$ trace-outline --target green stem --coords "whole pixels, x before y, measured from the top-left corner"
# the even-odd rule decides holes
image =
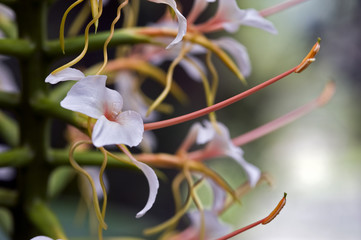
[[[31,55],[34,51],[35,50],[35,46],[30,43],[29,41],[21,39],[0,39],[0,54],[4,55],[8,55],[21,58],[25,58]]]
[[[3,188],[0,188],[0,206],[4,206],[9,207],[16,205],[18,198],[18,193],[16,191]]]
[[[13,149],[3,152],[0,153],[0,167],[9,166],[15,167],[19,167],[27,165],[32,159],[33,158],[33,154],[29,148],[13,148]]]
[[[28,214],[34,225],[38,227],[44,235],[56,239],[60,239],[65,240],[67,239],[63,230],[58,220],[53,212],[48,207],[45,203],[40,200],[36,200],[30,205],[26,208]]]
[[[74,112],[61,107],[59,103],[60,102],[55,102],[47,98],[43,97],[35,101],[31,104],[34,111],[40,115],[60,119],[80,129],[85,129],[86,127],[86,120],[81,118],[80,115]]]
[[[20,106],[20,98],[19,94],[6,92],[0,91],[0,107],[4,109],[14,109]],[[0,44],[1,46],[1,42]]]
[[[155,43],[153,39],[150,37],[138,34],[136,34],[132,31],[125,29],[120,29],[122,30],[115,31],[112,39],[109,44],[110,47],[113,46],[124,44],[152,43]],[[65,52],[67,55],[72,54],[77,54],[84,49],[84,36],[79,36],[65,39]],[[99,32],[95,34],[89,34],[89,50],[98,50],[103,49],[105,41],[109,36],[109,32]],[[49,56],[55,57],[63,55],[61,49],[59,40],[51,40],[46,43],[45,53]]]
[[[9,117],[1,111],[0,112],[0,135],[7,145],[14,147],[19,144],[19,131],[18,126],[14,120]]]
[[[74,158],[79,165],[90,165],[99,166],[103,163],[104,157],[102,153],[98,151],[85,151],[83,152],[75,152],[74,154]],[[51,150],[49,154],[50,156],[50,164],[55,166],[64,165],[69,165],[69,150],[67,149],[65,150]],[[130,164],[127,164],[114,159],[113,157],[109,156],[107,166],[114,167],[124,168],[129,169],[136,169],[137,171],[137,168]],[[119,157],[122,158],[126,159],[123,154],[118,154]]]

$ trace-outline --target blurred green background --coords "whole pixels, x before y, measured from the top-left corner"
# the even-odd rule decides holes
[[[264,216],[276,205],[284,192],[288,192],[288,201],[284,209],[276,219],[268,225],[253,229],[234,239],[321,240],[347,239],[352,240],[361,239],[361,146],[360,109],[361,99],[360,65],[361,55],[361,1],[353,0],[344,1],[334,0],[310,0],[293,8],[269,17],[279,31],[278,35],[274,36],[256,29],[244,27],[238,33],[240,41],[247,47],[252,63],[253,71],[249,81],[250,85],[263,81],[294,66],[305,56],[318,37],[322,37],[321,48],[314,64],[301,74],[293,75],[258,93],[237,105],[246,104],[253,113],[245,112],[231,118],[234,136],[240,133],[237,119],[242,122],[242,117],[251,115],[253,119],[245,119],[251,129],[267,122],[317,97],[327,82],[333,80],[336,84],[336,94],[329,104],[315,111],[303,118],[263,138],[244,146],[245,158],[273,176],[275,181],[274,189],[263,185],[246,196],[241,207],[235,207],[224,218],[236,222],[238,226],[243,226]],[[247,1],[243,0],[238,2],[242,8],[262,9],[282,1]],[[237,111],[235,105],[227,116],[231,116]]]

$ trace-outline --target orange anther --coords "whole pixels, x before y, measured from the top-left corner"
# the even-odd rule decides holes
[[[320,49],[320,43],[321,39],[319,37],[318,40],[314,45],[311,50],[308,54],[302,61],[298,66],[295,71],[295,73],[299,73],[306,69],[311,63],[315,61],[315,57],[318,52]]]
[[[265,218],[262,220],[262,224],[266,224],[272,221],[280,212],[285,205],[286,203],[286,199],[287,193],[284,193],[284,196],[273,211]]]

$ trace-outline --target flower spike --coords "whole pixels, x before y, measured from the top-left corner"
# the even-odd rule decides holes
[[[308,54],[298,66],[295,71],[295,73],[300,73],[306,69],[310,64],[316,60],[315,57],[315,55],[319,52],[320,48],[320,44],[321,38],[318,38],[318,40],[314,45],[311,50]]]

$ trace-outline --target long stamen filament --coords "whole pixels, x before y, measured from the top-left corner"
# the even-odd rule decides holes
[[[271,79],[256,86],[237,95],[216,104],[188,114],[170,119],[151,123],[144,124],[144,129],[145,131],[149,130],[153,130],[170,126],[182,123],[197,118],[201,117],[210,113],[211,112],[219,110],[240,100],[268,86],[293,73],[298,68],[295,67]]]
[[[335,90],[335,86],[333,82],[328,82],[323,91],[319,97],[308,103],[280,117],[259,127],[241,135],[231,140],[237,146],[241,146],[260,138],[288,124],[296,120],[309,113],[316,108],[321,106],[325,104],[330,100],[333,95]]]
[[[285,193],[284,192],[284,196],[274,210],[265,218],[255,222],[247,226],[234,231],[228,234],[217,239],[218,240],[226,240],[237,235],[250,229],[260,224],[266,224],[273,220],[279,213],[285,205],[286,203],[286,198],[287,194]]]
[[[307,1],[309,0],[289,0],[291,1],[286,1],[279,4],[273,6],[269,8],[259,11],[259,14],[264,17],[267,17],[274,14],[287,9],[295,5],[299,4],[303,2]]]
[[[308,54],[301,63],[297,66],[279,75],[260,84],[237,95],[221,102],[213,105],[191,113],[178,117],[166,120],[145,124],[144,125],[144,130],[152,130],[166,127],[174,125],[191,120],[221,109],[242,99],[268,86],[289,75],[294,72],[299,73],[309,66],[311,62],[309,62],[310,59],[314,59],[315,56],[318,52],[320,48],[320,37]]]

